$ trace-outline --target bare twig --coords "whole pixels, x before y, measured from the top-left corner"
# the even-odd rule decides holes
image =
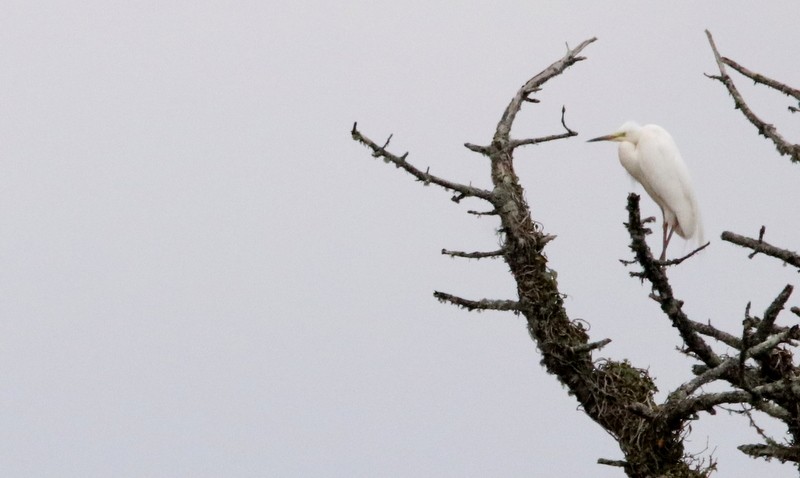
[[[756,240],[748,237],[739,235],[728,231],[724,231],[721,236],[722,240],[744,247],[749,248],[758,253],[762,253],[782,260],[786,263],[800,269],[800,256],[798,253],[774,246],[760,239]]]
[[[401,156],[397,156],[387,151],[386,149],[392,136],[389,137],[383,146],[379,146],[374,142],[360,132],[357,128],[357,123],[354,123],[351,133],[353,139],[373,150],[373,157],[380,157],[411,174],[419,180],[426,184],[432,183],[460,194],[464,197],[477,197],[491,202],[492,198],[492,192],[478,188],[449,181],[430,174],[427,170],[423,172],[406,161],[408,153]]]
[[[623,468],[627,466],[627,462],[622,460],[613,460],[609,459],[599,458],[597,461],[598,464],[616,467],[621,467]]]
[[[566,125],[564,115],[565,117],[565,107],[562,106],[562,110],[561,123],[566,131],[565,133],[550,135],[543,137],[518,140],[509,140],[509,147],[513,149],[520,146],[540,144],[540,143],[568,138],[568,137],[577,136],[578,133],[572,130]]]
[[[482,299],[477,301],[465,299],[457,296],[437,291],[432,295],[441,302],[447,302],[466,309],[470,311],[477,310],[487,310],[510,311],[516,313],[520,313],[520,305],[517,301],[505,300],[496,300]]]
[[[573,347],[569,351],[574,354],[579,354],[601,349],[613,341],[608,338],[599,341],[593,342]]]
[[[743,405],[742,407],[742,411],[747,417],[749,421],[751,427],[764,439],[767,444],[777,444],[776,440],[773,439],[767,435],[763,428],[759,427],[751,413],[751,411],[747,407]]]
[[[476,145],[471,143],[465,143],[464,146],[468,149],[474,152],[485,155],[488,155],[491,149],[485,146]]]
[[[694,255],[703,250],[711,244],[708,241],[707,243],[695,249],[686,255],[680,258],[670,260],[662,261],[656,261],[657,264],[661,266],[669,266],[681,264],[683,262]]]
[[[456,257],[476,259],[489,258],[493,258],[502,257],[505,252],[501,249],[496,251],[488,252],[473,252],[469,253],[460,251],[451,251],[444,249],[440,252],[444,255],[448,255],[452,257]]]
[[[492,215],[496,215],[499,213],[495,210],[481,212],[473,210],[468,210],[467,213],[470,214],[478,216]]]
[[[726,71],[725,64],[733,63],[730,60],[724,61],[717,48],[710,32],[706,29],[706,34],[714,54],[720,73],[720,75],[706,75],[710,78],[720,81],[726,88],[734,100],[736,109],[740,109],[749,122],[755,126],[759,134],[771,140],[780,154],[790,156],[792,162],[800,162],[800,145],[793,144],[782,137],[774,126],[765,122],[758,117],[746,103],[741,94],[735,86],[731,78]]]

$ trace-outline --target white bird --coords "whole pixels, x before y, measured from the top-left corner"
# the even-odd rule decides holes
[[[696,237],[699,244],[703,243],[703,234],[698,205],[688,170],[672,137],[664,128],[652,124],[643,126],[631,121],[625,123],[614,133],[589,140],[589,142],[602,141],[613,141],[619,143],[618,153],[620,162],[627,172],[642,185],[645,190],[661,209],[663,221],[663,228],[661,261],[666,259],[666,250],[673,233],[677,233],[681,237],[688,240]]]

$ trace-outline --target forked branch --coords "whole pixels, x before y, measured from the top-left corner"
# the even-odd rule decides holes
[[[526,82],[519,90],[507,107],[502,116],[498,124],[494,138],[494,142],[501,141],[504,143],[508,143],[511,128],[518,112],[524,102],[528,101],[533,93],[540,91],[542,85],[550,79],[563,73],[567,68],[576,63],[586,58],[579,55],[588,45],[597,40],[593,37],[583,42],[573,49],[568,49],[567,53],[559,60],[553,63],[541,72]],[[564,125],[567,130],[571,130]]]
[[[565,122],[565,114],[566,108],[562,106],[561,123],[563,127],[566,131],[563,133],[550,135],[542,137],[525,139],[513,139],[509,141],[509,148],[515,148],[527,145],[534,145],[546,142],[568,138],[579,134],[568,127]]]
[[[705,30],[719,69],[720,75],[706,75],[710,78],[720,81],[726,88],[734,100],[736,109],[739,109],[749,122],[755,126],[759,134],[771,140],[780,154],[790,156],[792,162],[800,162],[800,145],[793,144],[781,136],[773,125],[767,123],[758,117],[747,104],[731,78],[728,74],[725,66],[729,65],[738,71],[748,73],[742,73],[756,81],[756,74],[745,69],[731,60],[721,57],[710,32]],[[778,83],[758,74],[759,82],[768,86],[778,85]],[[782,88],[775,88],[783,93],[795,95],[798,91],[781,84]]]

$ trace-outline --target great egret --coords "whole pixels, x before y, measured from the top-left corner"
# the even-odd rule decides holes
[[[620,162],[629,174],[642,185],[645,190],[661,209],[663,221],[663,228],[661,261],[666,259],[666,250],[673,233],[687,240],[696,237],[699,243],[703,243],[703,235],[698,206],[688,170],[671,135],[664,128],[652,124],[643,126],[631,121],[625,123],[614,133],[589,140],[589,142],[604,141],[613,141],[619,143],[618,153]]]

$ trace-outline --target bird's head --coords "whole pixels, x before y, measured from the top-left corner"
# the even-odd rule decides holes
[[[625,141],[635,143],[638,141],[639,133],[641,129],[640,125],[632,121],[628,121],[621,126],[613,133],[588,140],[587,142],[608,141],[621,142]]]

